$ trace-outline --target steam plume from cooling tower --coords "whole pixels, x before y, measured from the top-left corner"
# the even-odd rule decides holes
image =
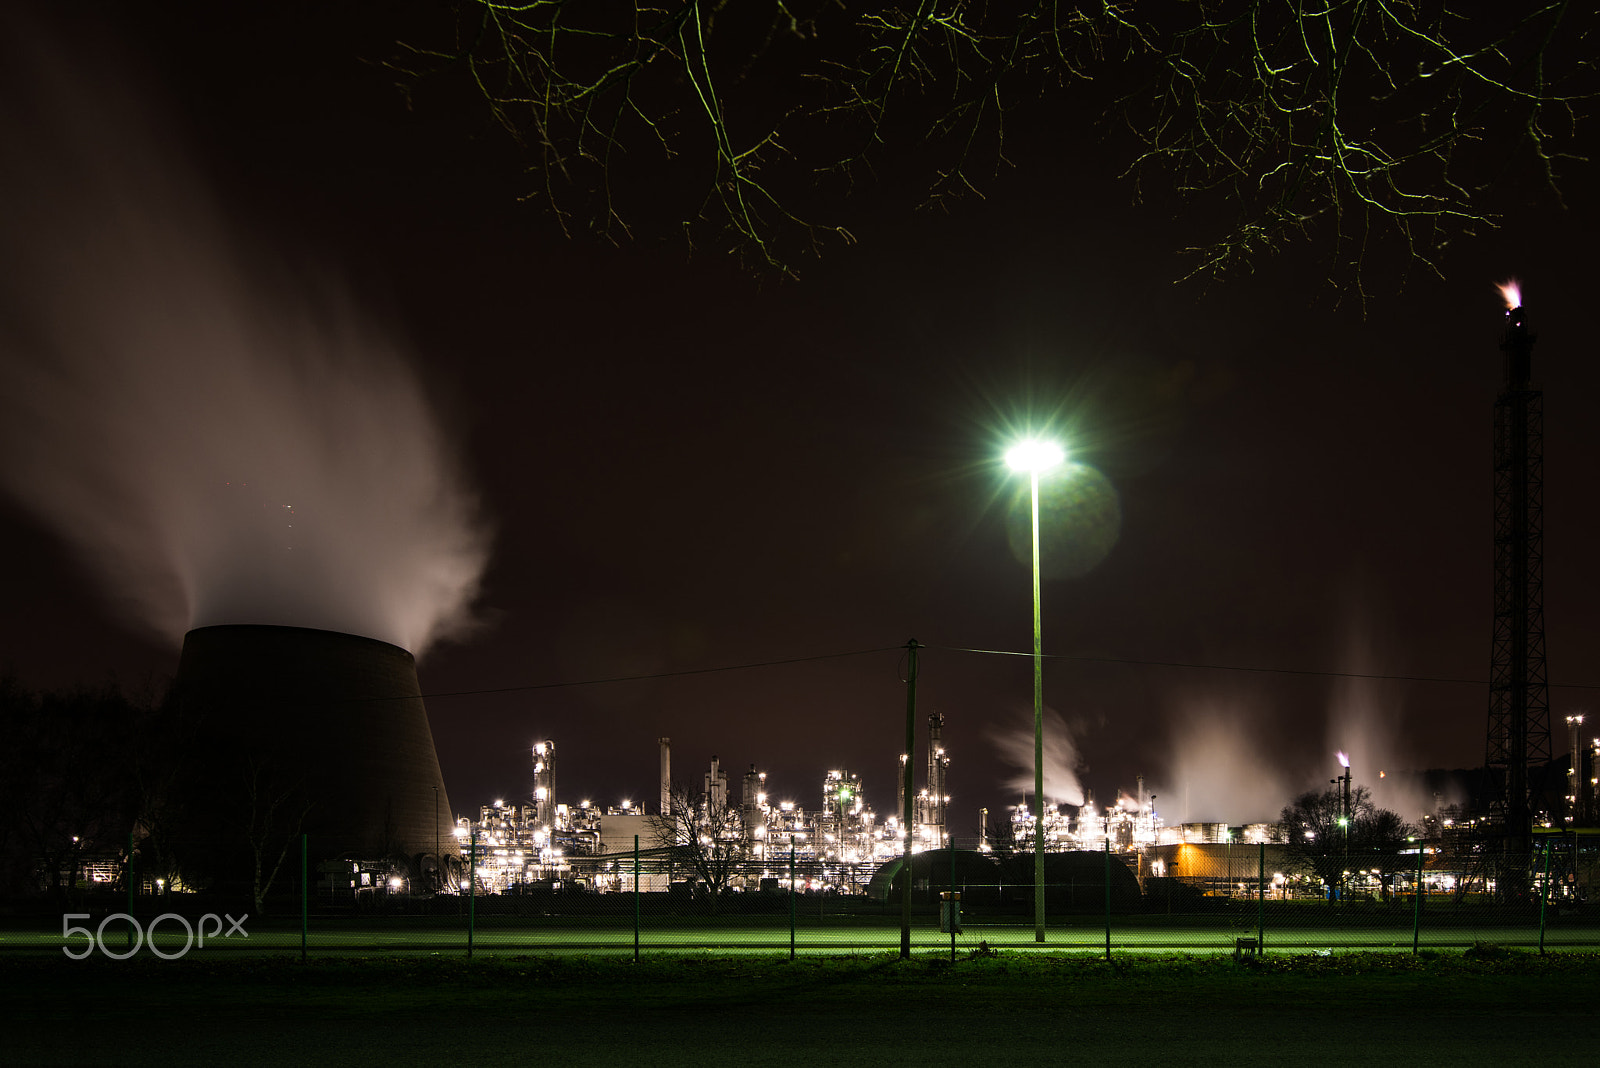
[[[122,82],[102,81],[34,54],[9,57],[0,110],[0,246],[7,252],[0,288],[0,483],[69,542],[135,616],[175,643],[191,628],[224,623],[282,624],[366,635],[421,653],[432,640],[464,624],[486,558],[488,539],[422,386],[395,346],[332,284],[306,282],[304,265],[274,265],[258,239],[241,236]]]
[[[1396,812],[1409,822],[1435,810],[1438,802],[1419,779],[1410,776],[1394,777],[1391,773],[1415,768],[1422,754],[1405,742],[1400,726],[1407,720],[1404,688],[1376,677],[1390,668],[1381,651],[1397,644],[1364,609],[1352,606],[1340,665],[1348,674],[1335,686],[1326,721],[1326,745],[1337,749],[1335,758],[1343,768],[1356,767],[1354,784],[1368,788],[1374,804]],[[1303,788],[1320,790],[1331,762],[1325,761]]]
[[[1261,713],[1247,699],[1195,695],[1184,697],[1174,722],[1167,776],[1153,788],[1162,798],[1162,812],[1168,822],[1253,822],[1274,820],[1294,793],[1278,759],[1264,747],[1260,731]]]
[[[1084,803],[1085,795],[1076,770],[1082,765],[1074,735],[1062,717],[1052,709],[1046,708],[1042,714],[1044,762],[1044,793],[1050,802],[1079,806]],[[1019,793],[1032,794],[1034,787],[1034,736],[1032,712],[1031,708],[1014,719],[1015,726],[1008,730],[997,729],[991,732],[991,740],[1003,758],[1020,769],[1018,774],[1007,780],[1006,785]]]

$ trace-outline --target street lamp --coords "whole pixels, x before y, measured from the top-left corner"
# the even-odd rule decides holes
[[[1027,471],[1030,476],[1031,501],[1034,703],[1035,824],[1035,902],[1036,942],[1045,942],[1044,866],[1044,817],[1042,718],[1042,648],[1039,515],[1039,474],[1064,462],[1065,452],[1055,443],[1029,439],[1012,447],[1004,456],[1008,465],[1014,471]]]

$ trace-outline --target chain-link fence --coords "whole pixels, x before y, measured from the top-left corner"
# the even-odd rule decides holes
[[[1142,852],[1084,851],[1045,854],[1040,908],[1034,855],[956,847],[916,854],[908,877],[901,859],[870,865],[841,864],[781,850],[761,862],[735,858],[714,869],[681,850],[648,849],[572,860],[550,877],[506,887],[465,878],[448,893],[415,894],[354,862],[314,865],[289,874],[284,891],[263,903],[129,888],[70,896],[61,915],[17,914],[0,934],[0,947],[62,949],[70,956],[260,949],[316,954],[359,952],[640,954],[647,952],[874,953],[895,951],[973,953],[1007,950],[1273,953],[1362,949],[1414,951],[1488,944],[1545,949],[1600,945],[1600,919],[1587,903],[1600,853],[1575,836],[1542,842],[1532,855],[1423,845],[1392,853],[1298,857],[1273,844],[1213,843]]]

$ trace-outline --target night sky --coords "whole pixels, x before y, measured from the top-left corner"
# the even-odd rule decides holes
[[[1600,684],[1592,461],[1598,456],[1593,169],[1571,172],[1566,209],[1534,181],[1511,178],[1502,228],[1453,243],[1440,279],[1376,250],[1366,303],[1328,285],[1329,247],[1306,242],[1227,282],[1173,283],[1212,219],[1157,197],[1140,205],[1087,124],[1026,143],[983,199],[924,216],[891,192],[869,190],[845,208],[859,244],[833,248],[792,282],[753,278],[715,252],[649,237],[621,248],[563,235],[524,193],[519,155],[467,94],[442,89],[407,102],[376,64],[408,30],[375,5],[361,24],[340,24],[305,6],[160,5],[123,18],[94,3],[51,46],[154,116],[234,227],[231,247],[337,280],[414,366],[491,541],[470,630],[427,648],[418,664],[450,797],[458,813],[530,791],[529,744],[555,740],[561,800],[654,800],[658,737],[671,736],[677,777],[695,780],[714,753],[734,778],[754,762],[777,795],[813,807],[828,769],[856,771],[880,816],[890,812],[904,719],[903,646],[921,641],[918,714],[944,713],[955,834],[1021,800],[998,740],[1031,730],[1031,667],[1030,650],[1029,570],[1008,544],[1008,521],[1027,488],[999,459],[1017,430],[1050,430],[1072,453],[1076,493],[1116,519],[1114,544],[1083,574],[1044,581],[1045,702],[1070,734],[1076,777],[1105,805],[1144,777],[1165,819],[1259,821],[1338,773],[1335,749],[1352,753],[1358,781],[1377,786],[1376,771],[1477,766],[1484,758],[1491,625],[1492,405],[1502,380],[1498,280],[1520,278],[1535,331],[1534,378],[1546,390],[1545,595],[1554,751],[1565,752],[1561,716],[1591,708]],[[0,660],[31,686],[162,686],[178,656],[32,506],[12,495],[0,502],[5,565]],[[1047,530],[1045,566],[1081,555],[1103,527]],[[8,285],[33,270],[10,250]],[[111,314],[85,286],[83,315]],[[160,423],[193,416],[180,395]],[[1388,797],[1410,819],[1415,798]]]

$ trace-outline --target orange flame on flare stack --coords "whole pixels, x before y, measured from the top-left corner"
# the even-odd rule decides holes
[[[1349,757],[1342,751],[1336,754],[1341,766],[1348,768],[1350,767],[1350,762]]]
[[[1515,279],[1511,279],[1503,283],[1497,284],[1497,288],[1505,302],[1507,311],[1514,310],[1522,305],[1522,300],[1520,289],[1520,283]]]

